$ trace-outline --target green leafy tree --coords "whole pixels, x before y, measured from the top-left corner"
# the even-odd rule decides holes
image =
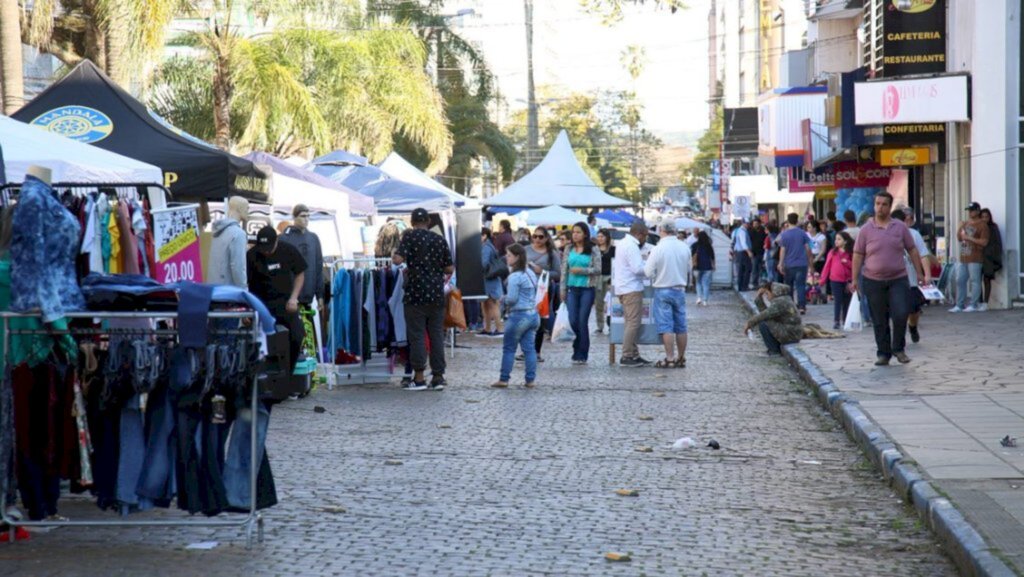
[[[642,5],[646,4],[653,5],[660,8],[667,8],[673,13],[679,10],[688,8],[683,0],[579,0],[582,7],[588,12],[601,16],[605,24],[613,24],[619,22],[623,17],[623,8],[629,5]]]
[[[701,136],[697,144],[697,152],[691,164],[682,168],[682,180],[687,187],[696,187],[711,175],[711,162],[718,159],[720,155],[720,144],[723,138],[724,130],[723,109],[718,105],[713,119],[709,127]]]

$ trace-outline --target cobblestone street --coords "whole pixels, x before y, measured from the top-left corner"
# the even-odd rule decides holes
[[[466,337],[449,369],[450,388],[442,393],[404,393],[395,385],[338,388],[275,407],[268,444],[281,504],[266,512],[266,541],[247,552],[241,530],[60,528],[15,545],[0,545],[0,574],[24,577],[56,575],[715,575],[952,575],[955,571],[928,531],[879,478],[836,423],[803,388],[782,360],[768,358],[738,330],[746,316],[735,294],[715,292],[711,308],[691,309],[688,369],[627,369],[607,366],[607,337],[594,337],[589,367],[571,367],[569,346],[546,344],[536,390],[522,388],[522,365],[518,364],[508,391],[488,388],[497,376],[501,340]],[[74,518],[99,514],[91,504],[63,500],[61,513]],[[699,447],[672,452],[673,440],[693,436]],[[183,550],[191,542],[217,540],[220,546],[208,551]],[[609,551],[631,553],[630,563],[611,563],[603,557]],[[723,445],[719,452],[703,447],[712,437]],[[639,497],[617,496],[617,489],[635,489]],[[660,358],[660,351],[646,347],[646,358]]]

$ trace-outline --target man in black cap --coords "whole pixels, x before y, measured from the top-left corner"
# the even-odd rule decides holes
[[[404,288],[404,306],[411,361],[414,374],[412,382],[405,386],[406,390],[414,391],[431,390],[439,391],[445,389],[444,322],[446,307],[444,291],[446,276],[452,274],[454,269],[449,245],[442,236],[429,231],[430,217],[425,209],[417,208],[411,214],[412,230],[404,235],[393,257],[395,265],[407,264]],[[431,383],[427,385],[424,375],[427,363],[426,340],[427,335],[430,340],[429,362],[432,373]]]
[[[261,299],[268,308],[278,324],[284,325],[289,331],[289,346],[291,358],[291,371],[298,360],[305,334],[299,314],[299,295],[303,287],[306,267],[305,260],[296,248],[288,244],[279,242],[276,230],[272,226],[268,225],[259,230],[255,246],[247,252],[247,274],[249,291]]]

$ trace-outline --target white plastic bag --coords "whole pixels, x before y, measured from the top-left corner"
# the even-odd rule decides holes
[[[561,303],[557,310],[552,333],[552,342],[573,342],[575,339],[575,334],[570,325],[566,303]]]
[[[848,332],[858,332],[862,330],[863,326],[859,294],[855,291],[852,295],[850,304],[847,311],[844,327],[844,330]]]

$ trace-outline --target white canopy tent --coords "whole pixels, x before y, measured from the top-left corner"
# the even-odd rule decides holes
[[[686,217],[678,217],[674,222],[677,230],[681,230],[692,231],[694,229],[708,230],[711,228],[708,224]]]
[[[517,215],[517,220],[522,224],[529,226],[546,226],[571,225],[586,220],[586,216],[578,212],[555,205],[537,209],[531,209]]]
[[[385,160],[378,165],[379,169],[391,178],[429,188],[443,193],[450,197],[455,206],[476,206],[476,201],[456,192],[433,179],[410,163],[396,152],[391,152]]]
[[[146,184],[163,184],[163,171],[155,166],[64,137],[0,115],[0,147],[3,153],[4,169],[8,182],[19,183],[23,181],[28,167],[35,165],[50,169],[52,173],[52,182],[70,184],[115,184],[119,183]]]
[[[498,194],[483,201],[484,205],[502,207],[543,207],[555,204],[562,207],[573,208],[623,207],[632,206],[631,202],[609,195],[594,184],[581,167],[574,153],[566,132],[563,129],[543,160],[530,172]]]

